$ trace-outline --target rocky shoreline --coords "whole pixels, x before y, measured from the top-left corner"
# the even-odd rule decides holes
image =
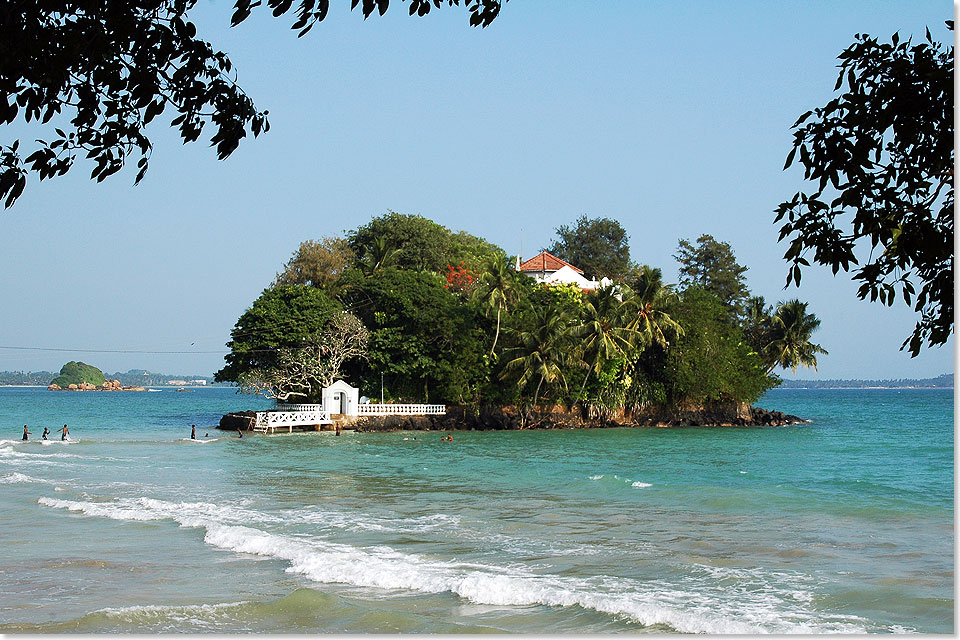
[[[125,386],[121,384],[119,380],[111,379],[106,381],[101,385],[96,385],[86,382],[82,382],[78,384],[69,384],[66,388],[53,383],[47,386],[47,390],[56,391],[146,391],[146,387],[136,386]]]
[[[649,411],[641,414],[591,417],[580,411],[570,412],[558,407],[547,411],[518,411],[516,407],[492,407],[479,410],[475,407],[450,407],[444,416],[334,416],[335,424],[323,426],[323,430],[334,430],[337,424],[343,429],[362,431],[417,431],[564,429],[635,427],[667,428],[708,426],[719,427],[782,426],[801,424],[809,422],[797,416],[746,405],[733,406],[714,406],[695,409],[681,409]],[[216,429],[251,431],[255,420],[255,411],[244,411],[225,414]]]

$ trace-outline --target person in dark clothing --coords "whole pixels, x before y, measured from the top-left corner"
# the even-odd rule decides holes
[[[48,436],[50,432],[48,428],[44,427],[44,429],[41,436],[43,441],[44,440],[48,440]]]
[[[191,434],[191,439],[194,440],[196,439],[196,424],[192,425]]]
[[[24,425],[23,429],[23,433],[22,440],[24,441],[28,441],[28,436],[31,434],[29,433],[27,425]]]

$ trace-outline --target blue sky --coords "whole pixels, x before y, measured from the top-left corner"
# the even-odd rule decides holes
[[[817,371],[799,370],[798,378],[924,378],[953,370],[953,340],[914,359],[897,350],[916,322],[909,309],[861,303],[850,279],[816,267],[805,272],[802,287],[783,291],[786,269],[771,211],[803,186],[800,170],[781,171],[797,115],[830,99],[836,76],[836,55],[860,33],[922,37],[925,26],[940,40],[951,39],[942,21],[952,18],[952,7],[944,2],[579,2],[509,1],[492,27],[470,29],[464,9],[446,7],[423,18],[408,18],[405,3],[394,0],[386,16],[365,20],[343,0],[336,0],[327,19],[301,40],[288,28],[291,18],[274,19],[263,9],[237,28],[229,29],[230,2],[201,0],[194,15],[203,36],[232,57],[241,85],[270,116],[271,131],[220,163],[205,143],[181,146],[164,114],[147,130],[155,145],[149,174],[133,188],[134,167],[98,185],[87,178],[92,167],[81,164],[67,177],[30,185],[16,207],[0,214],[2,291],[7,302],[0,314],[0,370],[56,370],[69,359],[81,359],[108,371],[142,368],[168,373],[211,374],[221,366],[229,330],[303,240],[344,233],[389,210],[423,215],[453,229],[463,229],[528,258],[553,240],[554,229],[583,215],[615,218],[628,230],[633,260],[661,267],[668,282],[677,280],[676,243],[707,233],[731,244],[754,292],[771,301],[800,296],[823,321],[816,340],[828,350]],[[8,346],[95,349],[97,353],[10,350]],[[2,130],[3,143],[33,133],[20,125]],[[187,354],[107,353],[118,351],[192,351]]]

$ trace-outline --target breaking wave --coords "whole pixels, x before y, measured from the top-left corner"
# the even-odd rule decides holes
[[[805,578],[786,574],[766,575],[763,571],[692,566],[688,582],[672,584],[659,580],[641,581],[601,576],[581,578],[539,573],[514,565],[509,567],[438,559],[423,555],[402,553],[385,546],[358,547],[316,538],[275,533],[251,525],[287,520],[241,507],[196,503],[177,503],[147,498],[116,500],[112,502],[80,502],[41,497],[38,504],[118,520],[156,521],[171,520],[183,526],[204,529],[204,542],[217,548],[287,561],[287,571],[320,583],[340,583],[360,587],[433,593],[452,593],[477,604],[496,605],[581,607],[616,616],[623,616],[647,626],[664,624],[680,632],[728,633],[787,632],[865,632],[857,617],[831,618],[810,609],[811,592]]]
[[[49,483],[50,481],[29,476],[16,472],[0,476],[0,484],[38,483]]]

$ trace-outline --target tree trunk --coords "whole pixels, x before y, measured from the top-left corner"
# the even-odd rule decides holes
[[[498,304],[497,322],[495,336],[492,347],[491,346],[490,356],[492,357],[498,340],[500,325],[501,305]]]
[[[577,400],[574,404],[576,405],[576,402],[579,402],[584,393],[586,384],[587,384],[590,375],[592,371],[592,367],[588,367],[588,370],[582,384],[581,389],[578,395]]]
[[[535,409],[537,405],[537,401],[539,394],[539,392],[544,381],[544,377],[542,374],[535,392],[533,403]]]

